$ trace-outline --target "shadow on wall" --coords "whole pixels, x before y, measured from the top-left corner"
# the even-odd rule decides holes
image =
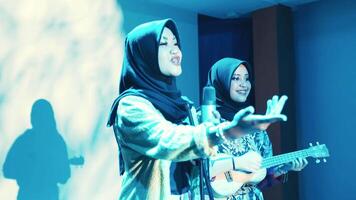
[[[3,168],[4,177],[10,179],[15,179],[19,188],[17,198],[19,200],[55,200],[59,199],[59,192],[58,183],[65,184],[71,176],[70,168],[70,164],[79,165],[83,164],[84,160],[82,157],[72,159],[68,159],[67,147],[65,141],[57,130],[54,112],[50,103],[44,99],[39,99],[33,104],[31,114],[31,120],[32,128],[24,131],[15,141],[8,152]]]

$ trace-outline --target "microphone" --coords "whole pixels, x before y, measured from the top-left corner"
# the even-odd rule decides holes
[[[216,95],[215,88],[211,86],[205,86],[203,89],[203,96],[201,108],[201,121],[204,122],[214,122],[215,117],[214,116],[213,112],[216,111]],[[210,183],[209,170],[209,161],[206,159],[201,159],[200,166],[200,186],[201,200],[204,200],[204,184],[203,179],[205,182],[206,186],[210,200],[214,200],[213,193]],[[208,133],[209,135],[209,130]]]
[[[203,89],[203,98],[201,108],[201,121],[204,122],[212,122],[216,121],[213,112],[216,111],[216,92],[214,87],[212,86],[205,86]],[[236,126],[238,124],[228,121],[226,121],[210,127],[208,129],[208,135],[213,134],[218,134],[216,133],[222,134],[223,132],[228,130]]]
[[[214,120],[214,116],[213,111],[217,110],[216,109],[216,95],[215,88],[211,86],[205,86],[203,89],[203,96],[201,108],[201,116],[202,122],[213,122]]]
[[[216,111],[216,91],[214,87],[209,85],[203,88],[203,98],[201,108],[201,122],[214,122],[215,118],[213,112]],[[219,131],[224,131],[229,129],[233,127],[234,125],[229,122],[225,122],[221,123],[216,126],[209,127],[208,132],[209,136],[211,134],[215,134]]]
[[[213,112],[214,111],[216,111],[216,92],[214,87],[212,86],[205,86],[203,89],[203,98],[201,108],[201,121],[204,122],[214,122],[215,118]],[[214,134],[218,132],[220,129],[220,131],[224,131],[229,129],[235,126],[235,125],[230,122],[223,122],[215,126],[209,127],[208,132],[208,134]]]

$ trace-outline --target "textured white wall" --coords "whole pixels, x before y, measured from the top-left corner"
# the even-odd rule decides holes
[[[26,129],[31,128],[30,114],[33,103],[38,99],[43,98],[48,100],[53,107],[58,129],[66,143],[69,157],[84,156],[85,162],[82,167],[71,166],[72,175],[66,184],[60,185],[60,199],[86,199],[91,200],[116,199],[120,188],[121,178],[118,174],[117,147],[111,129],[105,127],[108,112],[112,101],[117,94],[120,69],[122,63],[124,40],[125,34],[138,24],[156,19],[173,18],[177,23],[181,37],[183,52],[183,74],[178,80],[178,85],[184,95],[189,96],[195,103],[199,102],[198,48],[197,15],[170,7],[157,5],[140,0],[131,1],[127,0],[118,1],[112,0],[96,1],[78,0],[74,1],[66,0],[0,0],[0,163],[1,169],[9,150],[14,142]],[[18,187],[15,180],[4,178],[2,169],[0,171],[0,198],[9,200],[16,199]]]
[[[71,167],[72,175],[66,184],[60,186],[60,199],[117,199],[118,190],[120,182],[117,170],[117,147],[111,130],[104,126],[111,103],[117,92],[117,86],[122,57],[123,35],[121,35],[122,19],[121,9],[114,0],[95,1],[79,0],[1,0],[0,5],[0,140],[0,161],[1,169],[7,154],[15,139],[31,126],[30,121],[30,113],[32,105],[38,98],[45,98],[50,102],[54,110],[58,129],[66,143],[68,151],[70,157],[81,155],[85,158],[85,164],[81,167]],[[0,170],[0,199],[12,200],[16,198],[18,187],[14,180],[5,178]]]

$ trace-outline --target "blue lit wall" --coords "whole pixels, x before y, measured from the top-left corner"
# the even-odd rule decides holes
[[[356,120],[356,59],[356,1],[334,1],[322,1],[303,6],[295,11],[295,38],[297,73],[297,111],[298,117],[297,128],[299,146],[304,147],[310,142],[318,141],[327,145],[332,155],[325,164],[310,164],[300,175],[300,200],[331,200],[338,199],[347,200],[356,199],[355,184],[356,175],[353,171],[356,164],[356,155],[354,149],[356,142],[355,126]]]

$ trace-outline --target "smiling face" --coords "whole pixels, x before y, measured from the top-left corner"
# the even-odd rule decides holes
[[[249,80],[249,74],[247,69],[242,63],[234,72],[231,79],[230,90],[230,96],[233,101],[243,103],[241,102],[245,102],[250,92],[251,88],[251,84]]]
[[[178,45],[177,40],[175,36],[170,29],[169,29],[165,27],[162,33],[162,34],[159,45],[158,56],[158,62],[161,73],[167,76],[174,76],[174,77],[178,76],[182,73],[181,62],[182,58],[182,54]]]

